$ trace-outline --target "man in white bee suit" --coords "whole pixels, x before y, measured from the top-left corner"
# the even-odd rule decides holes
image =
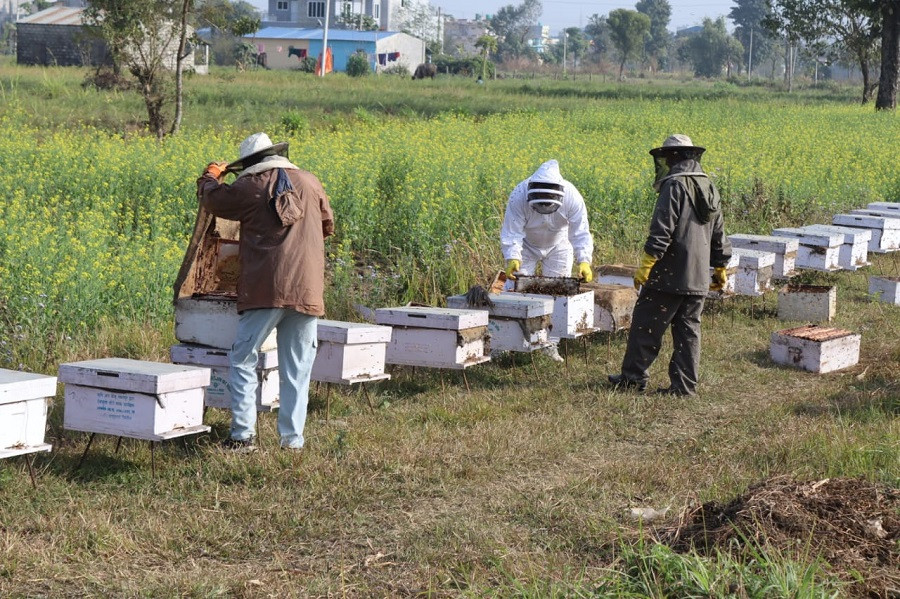
[[[593,240],[590,232],[585,201],[574,185],[562,177],[557,160],[549,160],[541,165],[529,178],[519,183],[511,193],[506,208],[501,233],[501,250],[507,263],[506,274],[508,279],[515,280],[515,274],[534,275],[539,262],[543,276],[552,277],[571,276],[574,260],[578,261],[578,276],[588,283],[592,280],[591,262],[593,251]],[[552,344],[546,352],[555,360],[562,361],[557,348],[558,338],[551,337]]]

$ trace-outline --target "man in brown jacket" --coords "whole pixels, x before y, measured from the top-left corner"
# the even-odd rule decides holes
[[[334,232],[333,213],[322,185],[313,174],[302,170],[287,159],[287,142],[273,144],[265,133],[256,133],[240,143],[240,159],[233,164],[211,163],[198,180],[198,196],[203,207],[215,216],[241,222],[239,257],[241,269],[237,287],[237,306],[240,317],[237,334],[230,355],[229,387],[232,395],[232,425],[227,447],[244,451],[253,451],[256,419],[258,349],[273,329],[277,329],[280,403],[278,425],[282,448],[299,450],[303,447],[310,375],[317,349],[317,317],[324,315],[324,239]],[[230,186],[221,182],[225,168],[241,172]]]
[[[641,290],[634,311],[621,373],[607,377],[617,387],[633,387],[644,391],[649,377],[647,372],[659,353],[664,333],[671,325],[674,349],[669,365],[670,386],[657,392],[679,395],[696,394],[700,354],[700,318],[708,290],[721,290],[725,282],[725,267],[731,255],[731,244],[724,235],[719,193],[698,163],[705,148],[694,146],[689,137],[677,134],[666,139],[661,147],[651,150],[656,168],[654,187],[659,193],[641,263],[634,277],[634,285]],[[714,268],[711,282],[710,267]]]

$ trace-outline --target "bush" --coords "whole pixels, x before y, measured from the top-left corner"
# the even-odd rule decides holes
[[[309,125],[307,117],[302,113],[294,111],[290,111],[281,116],[281,123],[287,132],[296,135],[303,134],[308,129]]]
[[[412,74],[405,64],[398,63],[389,67],[387,67],[378,72],[382,73],[380,74],[395,76],[399,76],[405,78],[411,77]]]
[[[465,58],[455,58],[445,55],[441,55],[433,60],[437,67],[438,73],[445,73],[474,77],[482,76],[482,60],[481,56]],[[493,77],[495,69],[493,62],[487,61],[486,75],[487,79]]]
[[[363,52],[356,52],[348,58],[346,69],[347,74],[352,77],[358,77],[368,75],[371,70],[367,54]]]
[[[302,72],[313,73],[316,71],[316,58],[308,56],[300,60],[298,70]]]

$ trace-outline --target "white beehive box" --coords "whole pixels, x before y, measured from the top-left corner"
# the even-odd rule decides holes
[[[216,297],[198,298],[179,298],[175,304],[175,338],[182,343],[202,345],[214,348],[230,350],[234,342],[238,326],[239,317],[235,298]],[[276,336],[278,332],[274,329],[261,345],[260,351],[268,351],[277,348]]]
[[[738,257],[738,268],[735,276],[734,291],[737,295],[759,296],[772,289],[771,282],[776,256],[773,252],[737,248],[733,248],[732,255]]]
[[[204,389],[204,403],[206,407],[231,409],[232,395],[228,387],[230,369],[229,352],[221,349],[193,345],[181,344],[170,347],[170,356],[173,363],[178,364],[209,367],[211,372],[209,385]],[[260,352],[257,367],[257,397],[256,406],[258,412],[267,412],[279,408],[279,381],[277,355],[276,349]]]
[[[546,295],[514,292],[523,297],[536,298],[553,298],[554,306],[551,321],[551,327],[550,336],[551,340],[579,338],[584,335],[594,332],[594,292],[590,290],[569,296],[561,295],[554,296]]]
[[[825,373],[849,367],[858,363],[859,357],[861,336],[845,330],[814,325],[800,327],[773,332],[770,343],[770,355],[773,361],[779,364],[795,367],[812,372]]]
[[[392,335],[391,327],[368,324],[319,319],[317,327],[318,343],[317,355],[312,370],[311,379],[315,381],[342,384],[350,384],[389,379],[390,375],[384,372],[387,347]]]
[[[832,286],[800,285],[786,285],[779,291],[777,315],[780,320],[814,322],[827,322],[832,320],[836,313],[836,287]]]
[[[869,243],[869,252],[881,253],[900,250],[900,216],[894,217],[892,213],[858,211],[854,210],[849,214],[839,214],[834,216],[832,220],[833,224],[840,226],[867,229],[873,233]]]
[[[869,276],[869,294],[873,296],[880,301],[895,305],[900,305],[900,277],[881,277]]]
[[[798,238],[799,244],[796,264],[798,268],[826,271],[832,271],[841,269],[838,262],[843,237],[840,233],[812,232],[799,228],[780,228],[773,231],[773,235],[777,236]]]
[[[49,451],[50,445],[44,443],[48,400],[56,394],[56,377],[4,369],[0,369],[0,458],[38,451]]]
[[[115,358],[60,364],[58,376],[60,382],[65,383],[64,428],[71,430],[109,434],[156,441],[210,430],[202,424],[204,400],[204,387],[210,383],[210,369],[206,368]]]
[[[591,291],[594,295],[594,320],[593,325],[595,330],[607,332],[613,332],[630,328],[634,307],[637,300],[638,294],[633,285],[605,284],[590,282],[592,283],[583,283],[581,287],[583,291]]]
[[[489,317],[487,311],[428,307],[408,306],[402,307],[377,309],[375,315],[376,324],[392,326],[391,340],[387,346],[385,361],[389,364],[452,369],[463,369],[489,360],[488,327]]]
[[[821,231],[829,233],[837,233],[843,236],[839,252],[838,264],[843,270],[857,270],[862,267],[869,265],[868,258],[868,249],[872,236],[871,230],[833,225],[825,225],[816,224],[803,227],[803,229],[813,232]]]
[[[882,211],[892,213],[896,213],[900,219],[900,202],[891,202],[883,201],[881,202],[872,202],[867,205],[867,209],[871,210]]]
[[[629,265],[613,264],[615,265],[600,265],[594,269],[594,282],[601,284],[610,284],[626,286],[633,286],[633,279],[638,267]]]
[[[518,293],[497,293],[489,296],[494,305],[490,307],[470,307],[465,295],[451,296],[447,298],[447,307],[455,309],[487,310],[489,316],[488,331],[490,335],[490,350],[499,351],[529,352],[549,345],[550,326],[554,302],[550,296],[539,298],[533,297],[527,298]]]
[[[748,249],[774,253],[776,257],[773,269],[773,278],[789,278],[796,274],[795,264],[800,241],[795,238],[746,234],[733,234],[728,237],[734,249]]]

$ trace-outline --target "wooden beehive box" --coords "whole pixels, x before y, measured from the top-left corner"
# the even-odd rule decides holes
[[[204,387],[210,383],[210,369],[206,368],[118,358],[106,358],[97,360],[60,364],[58,378],[65,386],[64,429],[100,433],[156,441],[209,430],[202,422],[204,399]]]
[[[853,271],[868,265],[868,250],[872,235],[871,230],[833,225],[827,225],[814,224],[802,228],[814,233],[820,231],[842,235],[842,243],[839,251],[838,264],[842,269]]]
[[[581,287],[583,291],[591,291],[594,296],[594,317],[593,326],[595,330],[613,332],[630,328],[634,308],[638,295],[632,284],[627,285],[592,283],[582,283]]]
[[[194,230],[174,286],[175,328],[175,338],[183,343],[204,345],[222,349],[230,349],[234,341],[239,319],[237,311],[237,283],[240,272],[240,266],[238,254],[240,226],[238,222],[218,218],[199,208]],[[276,331],[263,342],[262,351],[276,348]]]
[[[812,372],[825,373],[849,367],[858,363],[859,357],[861,336],[846,330],[814,325],[807,325],[800,327],[773,332],[770,343],[770,355],[773,361],[779,364],[795,367]]]
[[[853,210],[850,214],[839,214],[834,216],[832,220],[833,224],[844,227],[867,229],[872,232],[872,237],[869,242],[869,252],[882,253],[900,250],[900,216],[894,217],[892,212],[886,215],[876,212],[872,213],[862,212]]]
[[[900,277],[881,277],[869,276],[869,294],[873,296],[880,301],[891,304],[900,306]]]
[[[836,315],[836,287],[832,286],[800,285],[786,285],[779,291],[777,315],[780,320],[814,322],[830,322]]]
[[[407,306],[403,307],[377,309],[375,315],[376,323],[392,327],[391,341],[387,345],[385,362],[391,364],[452,369],[463,369],[489,360],[488,312],[479,310],[464,310],[445,308]]]
[[[56,393],[56,377],[4,369],[0,369],[0,458],[38,451],[49,451],[51,445],[44,443],[48,402]]]
[[[900,202],[894,201],[895,202],[882,201],[880,202],[872,202],[867,205],[867,209],[872,210],[894,213],[900,218]]]
[[[798,238],[799,244],[796,264],[798,268],[825,271],[832,271],[840,269],[838,261],[841,246],[843,242],[843,237],[840,233],[817,232],[807,231],[801,228],[778,228],[773,231],[773,235],[777,236]]]
[[[317,355],[312,370],[311,378],[316,381],[341,384],[350,384],[389,379],[390,375],[384,372],[387,347],[392,335],[391,327],[368,324],[319,319],[317,327],[318,343]]]
[[[601,284],[610,284],[626,286],[633,286],[633,279],[638,267],[628,265],[614,264],[612,265],[599,265],[594,270],[594,282]]]
[[[737,248],[733,248],[733,256],[738,256],[738,268],[735,276],[734,293],[740,295],[759,296],[772,289],[771,283],[776,256],[773,252]]]
[[[748,249],[774,253],[776,257],[773,269],[773,278],[788,278],[796,275],[796,259],[799,246],[799,240],[795,238],[745,234],[733,234],[728,237],[734,249]]]
[[[170,356],[173,363],[178,364],[206,367],[210,368],[210,383],[204,390],[204,406],[209,407],[227,409],[231,409],[232,395],[228,386],[230,370],[229,352],[221,349],[195,345],[181,344],[170,347]],[[267,412],[279,408],[279,381],[277,355],[277,350],[260,351],[256,372],[258,385],[256,406],[258,412]]]
[[[549,336],[554,302],[551,297],[524,297],[520,294],[510,292],[490,295],[493,307],[470,307],[465,295],[451,296],[447,298],[447,307],[456,309],[486,310],[489,315],[488,332],[490,336],[490,350],[502,351],[529,352],[549,345]]]

